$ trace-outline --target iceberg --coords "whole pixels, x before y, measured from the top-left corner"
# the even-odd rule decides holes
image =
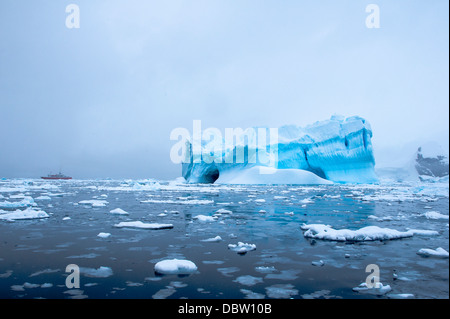
[[[202,132],[200,138],[194,134],[192,139],[187,139],[182,168],[182,175],[188,183],[250,184],[325,184],[334,182],[339,183],[374,183],[379,181],[375,172],[375,160],[371,141],[372,131],[370,124],[363,118],[356,116],[346,118],[341,116],[333,116],[330,120],[320,121],[305,127],[290,125],[283,126],[277,129],[275,135],[272,128],[260,127],[232,131],[233,136],[217,137],[217,130],[209,129]],[[202,138],[206,136],[215,136],[211,138]]]

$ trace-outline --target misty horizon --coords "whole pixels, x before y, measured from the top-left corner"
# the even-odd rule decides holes
[[[366,4],[329,1],[313,4],[296,1],[277,2],[184,1],[180,0],[163,3],[151,1],[73,1],[80,9],[80,28],[69,29],[65,24],[67,2],[41,1],[3,1],[0,5],[0,131],[2,138],[0,157],[0,178],[36,178],[60,171],[75,178],[151,178],[169,180],[181,176],[181,166],[170,162],[170,150],[175,142],[170,140],[170,132],[179,126],[192,131],[192,120],[201,119],[205,127],[229,128],[262,126],[275,127],[291,124],[301,126],[328,119],[335,114],[364,117],[372,125],[376,166],[397,165],[400,157],[407,159],[424,143],[438,142],[448,155],[448,77],[448,1],[436,1],[431,3],[400,1],[379,1],[381,27],[373,30],[366,27]]]

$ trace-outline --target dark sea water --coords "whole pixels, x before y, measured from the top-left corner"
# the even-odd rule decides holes
[[[448,183],[314,186],[192,185],[152,181],[74,180],[70,181],[4,180],[0,182],[0,202],[18,202],[22,196],[31,196],[36,204],[35,208],[47,212],[49,218],[11,221],[0,219],[0,298],[166,298],[213,299],[274,298],[393,298],[403,294],[412,294],[411,298],[449,298],[449,258],[422,257],[416,253],[423,248],[449,250],[448,218],[432,219],[424,213],[432,211],[449,216]],[[337,229],[358,229],[372,225],[402,231],[416,229],[437,231],[437,235],[416,235],[404,239],[380,241],[340,242],[304,238],[302,224],[325,224]],[[158,261],[175,258],[191,260],[199,270],[187,276],[155,274],[154,267]],[[371,263],[380,268],[380,282],[391,287],[391,292],[379,295],[357,292],[352,289],[367,280],[366,267]],[[172,229],[155,230],[113,227],[124,221],[172,224]],[[66,287],[66,268],[70,263],[81,267],[80,289]],[[239,242],[257,245],[255,250],[239,255],[227,246]],[[97,207],[79,202],[92,199],[105,201],[103,206]],[[197,215],[216,216],[213,221],[201,221]],[[110,214],[110,210],[122,208],[128,215]],[[218,242],[202,241],[219,235],[222,240]],[[107,238],[97,237],[102,232],[112,234]],[[221,208],[233,213],[215,214]],[[3,208],[0,215],[11,211]]]

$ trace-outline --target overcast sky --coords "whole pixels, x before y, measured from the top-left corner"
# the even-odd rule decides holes
[[[169,153],[175,142],[169,139],[171,130],[177,127],[192,129],[192,121],[199,119],[204,127],[230,128],[263,125],[276,127],[286,124],[307,125],[335,114],[363,116],[372,124],[375,154],[383,161],[395,150],[416,148],[425,141],[436,140],[448,151],[449,117],[449,35],[448,0],[419,1],[403,0],[327,0],[315,1],[293,0],[70,0],[1,0],[0,8],[0,177],[36,177],[60,170],[77,178],[101,177],[171,179],[181,175],[181,166],[171,163]],[[366,28],[366,5],[376,3],[380,9],[380,29]],[[80,29],[66,28],[66,8],[72,2],[80,7]]]

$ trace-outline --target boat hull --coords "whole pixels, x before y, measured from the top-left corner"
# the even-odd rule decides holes
[[[42,179],[47,180],[69,180],[73,178],[71,177],[41,177]]]

